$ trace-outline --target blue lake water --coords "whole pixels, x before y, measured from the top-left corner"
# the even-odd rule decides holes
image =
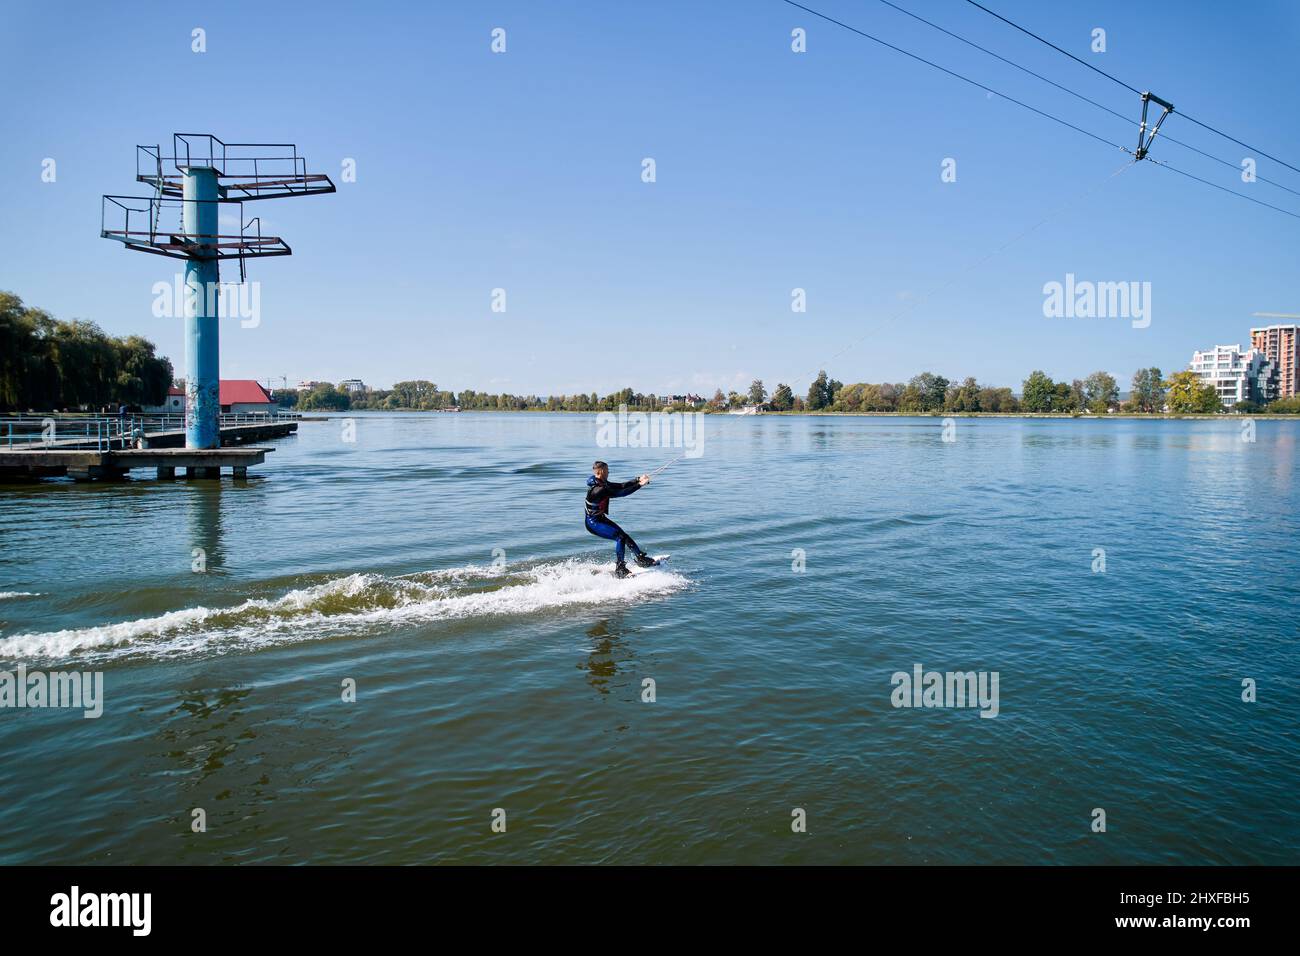
[[[594,414],[357,414],[355,443],[342,419],[304,423],[248,480],[0,485],[0,669],[102,671],[104,716],[66,709],[0,708],[0,863],[425,862],[824,863],[1297,863],[1300,729],[1298,422],[1260,419],[1251,443],[1237,421],[959,419],[949,442],[935,418],[708,416],[700,456],[679,461],[610,512],[643,546],[672,560],[625,582],[611,577],[612,546],[583,530],[581,500],[591,460],[604,457],[621,480],[670,461],[680,449],[600,447]],[[998,673],[997,717],[971,707],[894,707],[894,673],[923,671]],[[505,810],[506,833],[492,832],[495,809]],[[1243,702],[1243,680],[1255,681],[1257,701]],[[1092,832],[1095,809],[1105,810],[1106,832]],[[194,809],[206,814],[206,832],[192,832]],[[807,833],[791,831],[796,809],[806,815]]]

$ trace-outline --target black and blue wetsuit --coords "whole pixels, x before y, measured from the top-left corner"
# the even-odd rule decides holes
[[[602,481],[593,475],[588,478],[585,505],[585,524],[588,531],[596,535],[616,542],[616,561],[620,564],[624,563],[625,547],[630,548],[634,555],[639,556],[645,554],[628,534],[609,518],[607,512],[610,499],[630,495],[641,487],[638,479],[622,483]]]

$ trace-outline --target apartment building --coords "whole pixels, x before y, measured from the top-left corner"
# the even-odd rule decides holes
[[[1243,351],[1239,345],[1218,345],[1212,349],[1195,351],[1189,367],[1204,384],[1213,385],[1224,407],[1229,409],[1239,402],[1247,400],[1258,403],[1269,401],[1278,396],[1277,368],[1269,359],[1264,351],[1254,348]]]
[[[1300,394],[1300,326],[1293,324],[1251,328],[1251,347],[1261,351],[1277,370],[1277,397],[1286,398]]]

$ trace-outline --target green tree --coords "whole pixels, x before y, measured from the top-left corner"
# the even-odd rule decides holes
[[[139,336],[129,336],[124,339],[115,340],[120,356],[120,367],[119,380],[123,389],[129,388],[128,403],[142,405],[162,405],[173,380],[173,367],[169,360],[156,354],[156,347],[152,342]]]
[[[838,411],[853,412],[860,411],[863,397],[868,386],[864,384],[855,384],[844,387],[838,394],[834,405],[834,410]]]
[[[1199,412],[1205,401],[1202,396],[1203,386],[1201,380],[1193,371],[1184,370],[1173,374],[1163,385],[1167,392],[1167,401],[1172,412],[1182,414]]]
[[[831,391],[826,370],[821,370],[816,379],[809,385],[806,401],[807,410],[814,411],[822,409],[831,404]]]
[[[350,396],[345,392],[340,392],[331,383],[321,383],[304,395],[299,397],[298,408],[304,410],[346,410],[351,407]]]
[[[1292,396],[1290,397],[1277,399],[1269,403],[1266,407],[1267,412],[1271,414],[1296,414],[1300,413],[1300,396]]]
[[[437,407],[437,387],[433,382],[426,380],[409,380],[395,383],[390,391],[398,396],[400,407],[407,409],[425,410]]]
[[[1020,404],[1022,409],[1027,412],[1048,412],[1053,410],[1053,402],[1056,395],[1056,386],[1052,379],[1040,370],[1034,370],[1023,383]]]
[[[980,410],[986,412],[998,412],[1007,413],[1019,411],[1020,404],[1010,388],[1004,387],[999,388],[985,387],[980,389],[979,394]]]
[[[886,383],[858,383],[849,385],[842,385],[836,390],[832,408],[838,411],[852,412],[893,411],[899,408],[899,396],[907,390],[905,386]],[[919,393],[914,391],[908,394],[914,396],[914,404],[903,410],[920,410]]]
[[[791,387],[787,384],[782,383],[777,386],[772,395],[771,400],[771,405],[774,410],[781,411],[788,411],[792,409],[794,404],[794,398]]]
[[[122,338],[110,337],[91,321],[58,321],[42,310],[26,307],[14,293],[0,292],[0,408],[44,410],[124,404],[131,405],[162,404],[174,373],[170,361],[157,355],[152,342],[137,336]]]
[[[906,410],[921,411],[937,411],[943,409],[949,382],[946,378],[927,371],[915,376],[909,381],[905,391],[905,402],[900,402],[900,410],[906,403]]]
[[[766,398],[766,392],[762,381],[756,378],[749,387],[748,396],[749,404],[759,405],[763,404]]]
[[[1075,378],[1069,385],[1062,381],[1057,383],[1053,403],[1053,411],[1080,412],[1085,406],[1083,382]]]
[[[1115,378],[1104,371],[1097,371],[1088,376],[1083,383],[1083,396],[1086,407],[1091,411],[1097,414],[1105,414],[1110,407],[1118,402],[1119,392]]]
[[[948,411],[965,412],[977,412],[981,411],[980,395],[981,391],[974,377],[968,377],[959,385],[953,385],[948,388],[945,398],[944,408]]]
[[[1214,386],[1206,384],[1202,387],[1197,395],[1196,406],[1196,412],[1204,414],[1217,413],[1223,411],[1222,402]]]
[[[1161,412],[1165,402],[1165,387],[1161,370],[1155,367],[1137,370],[1133,376],[1131,390],[1130,401],[1137,410],[1149,413]]]

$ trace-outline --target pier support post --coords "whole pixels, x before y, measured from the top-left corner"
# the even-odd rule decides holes
[[[185,284],[186,358],[186,448],[220,448],[219,353],[219,267],[216,257],[219,187],[217,170],[209,167],[190,166],[183,169],[183,230],[195,245],[186,262]]]
[[[172,466],[157,466],[157,480],[171,480],[175,478],[176,474],[176,469]]]
[[[232,474],[234,478],[241,479],[247,479],[247,466],[232,466]]]

